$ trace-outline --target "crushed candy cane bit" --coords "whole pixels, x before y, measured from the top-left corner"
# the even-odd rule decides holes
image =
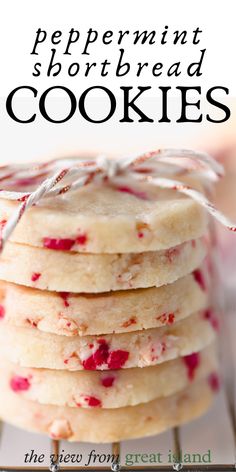
[[[35,282],[41,277],[41,273],[38,273],[34,272],[31,277],[31,281],[34,282]]]
[[[82,233],[78,235],[75,240],[75,243],[79,245],[85,245],[87,242],[88,238],[86,233]]]
[[[124,366],[129,356],[129,352],[128,351],[120,350],[110,351],[109,357],[107,361],[108,367],[110,369],[119,369]]]
[[[82,362],[84,369],[89,370],[95,370],[102,366],[106,366],[110,369],[119,369],[124,365],[127,360],[129,356],[129,352],[120,350],[109,351],[109,346],[105,339],[99,339],[97,342],[99,345],[95,352]]]
[[[208,382],[212,390],[212,391],[217,392],[220,390],[220,381],[219,377],[217,373],[213,372],[208,377]]]
[[[10,379],[10,387],[14,392],[27,391],[30,387],[30,383],[28,378],[16,375]]]
[[[95,370],[102,365],[107,363],[108,358],[109,354],[109,347],[105,340],[99,340],[97,341],[101,343],[100,344],[97,350],[90,356],[82,362],[84,369],[89,370]]]
[[[102,402],[98,398],[91,396],[85,396],[85,398],[84,398],[87,403],[89,407],[100,407],[102,406]]]
[[[206,286],[205,280],[202,272],[200,269],[197,269],[193,271],[193,275],[195,280],[199,285],[203,291],[206,291],[207,287]]]
[[[175,321],[175,314],[173,313],[168,313],[170,314],[165,313],[160,316],[156,317],[156,319],[160,321],[163,325],[170,325],[174,323]]]
[[[81,233],[75,238],[64,238],[66,239],[60,238],[53,238],[47,237],[43,238],[43,246],[48,249],[66,251],[70,251],[73,247],[75,244],[83,246],[87,243],[88,238],[86,233]]]
[[[199,353],[192,353],[192,354],[184,356],[183,359],[188,371],[188,377],[191,381],[194,379],[196,370],[199,367],[200,363],[200,357]]]
[[[64,303],[64,305],[66,308],[70,306],[70,302],[69,304],[68,299],[70,295],[70,293],[68,292],[59,292],[59,295],[62,299]]]
[[[56,250],[67,251],[71,250],[75,243],[75,240],[73,239],[65,238],[67,239],[53,238],[46,237],[44,238],[43,239],[43,246],[48,249]]]
[[[110,375],[111,376],[108,376],[101,378],[101,383],[105,388],[109,388],[113,386],[115,379],[115,377]]]

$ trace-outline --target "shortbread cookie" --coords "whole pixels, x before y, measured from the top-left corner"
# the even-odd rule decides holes
[[[121,186],[117,189],[107,186],[89,185],[73,193],[66,194],[45,200],[27,211],[12,235],[11,239],[16,242],[58,250],[68,250],[92,253],[122,253],[152,251],[165,249],[180,244],[185,241],[202,236],[206,232],[207,220],[205,211],[191,199],[183,196],[172,190],[151,189],[145,185],[138,186]],[[19,203],[0,199],[0,221],[5,224]]]
[[[60,293],[34,289],[6,282],[0,282],[0,304],[1,316],[7,322],[16,326],[31,326],[42,331],[68,336],[118,333],[157,327],[171,324],[185,318],[191,314],[206,307],[208,302],[208,295],[204,285],[200,283],[204,276],[201,269],[176,281],[172,284],[152,288],[110,292],[95,295],[89,294],[81,294],[77,295],[64,292]]]
[[[104,335],[100,337],[90,336],[77,337],[60,336],[26,328],[10,326],[2,321],[0,333],[0,350],[7,359],[26,367],[34,367],[54,369],[83,370],[101,370],[151,366],[172,359],[199,351],[212,342],[215,336],[214,327],[208,311],[199,312],[179,322],[169,326],[127,333]]]
[[[3,371],[0,375],[0,417],[5,421],[27,430],[46,434],[55,439],[66,439],[70,441],[78,441],[98,443],[103,443],[147,436],[154,435],[174,426],[190,421],[202,414],[208,409],[214,397],[215,392],[210,378],[195,382],[187,388],[169,397],[158,398],[150,402],[137,405],[114,409],[107,409],[97,408],[92,409],[64,407],[60,407],[53,405],[42,405],[36,402],[25,399],[11,390]]]
[[[201,264],[206,252],[205,244],[202,238],[186,242],[173,248],[161,251],[125,254],[83,254],[49,250],[9,242],[0,258],[0,279],[45,290],[73,292],[89,292],[94,293],[135,288],[143,288],[162,285],[173,282],[179,278],[191,272]]]
[[[187,387],[189,383],[205,378],[212,372],[218,370],[216,347],[211,345],[198,353],[194,353],[184,357],[162,363],[156,366],[143,368],[123,369],[108,372],[90,371],[72,372],[55,370],[28,368],[21,367],[2,359],[0,369],[4,371],[12,390],[28,399],[44,404],[63,406],[93,408],[97,407],[108,408],[115,408],[149,402],[155,398],[171,395]]]

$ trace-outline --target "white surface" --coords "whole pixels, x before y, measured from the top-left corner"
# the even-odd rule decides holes
[[[77,112],[66,124],[52,124],[38,116],[37,120],[29,125],[16,123],[4,114],[0,112],[0,128],[1,132],[0,147],[0,164],[42,160],[62,156],[66,156],[83,152],[104,153],[110,155],[129,155],[133,153],[140,153],[160,148],[178,147],[183,148],[192,148],[200,150],[207,150],[203,143],[208,143],[207,148],[212,147],[212,143],[221,142],[225,134],[231,134],[235,132],[229,121],[221,124],[209,124],[204,121],[200,124],[192,123],[179,124],[174,121],[179,113],[179,100],[172,98],[169,105],[170,109],[170,114],[173,120],[171,123],[138,123],[136,115],[134,123],[119,123],[121,104],[120,100],[116,115],[107,122],[100,124],[95,124],[84,121]],[[143,101],[144,109],[157,119],[160,113],[160,101],[157,95]],[[34,105],[28,100],[22,98],[17,102],[20,110],[24,111],[25,115],[33,112]],[[65,107],[65,102],[61,99],[52,99],[50,103],[57,117]],[[102,107],[103,101],[97,98],[91,101],[91,108],[96,111]],[[236,117],[236,99],[231,100],[232,116]],[[4,110],[4,100],[0,98],[0,110]]]
[[[185,63],[196,60],[200,49],[207,48],[203,75],[196,80],[183,76],[174,79],[175,84],[184,82],[188,84],[197,82],[207,88],[214,85],[227,85],[230,89],[231,95],[236,95],[236,69],[233,57],[235,38],[235,0],[215,0],[192,2],[185,0],[162,2],[151,0],[145,3],[141,0],[122,0],[113,2],[107,0],[79,2],[75,0],[70,0],[69,4],[61,0],[43,0],[36,4],[30,0],[14,0],[4,3],[0,20],[0,44],[1,78],[0,95],[4,96],[17,86],[31,83],[44,90],[46,86],[59,82],[77,89],[83,89],[84,85],[89,86],[95,82],[101,82],[112,87],[118,83],[113,73],[107,77],[99,77],[96,73],[87,78],[81,76],[70,78],[64,73],[57,78],[48,77],[36,78],[32,77],[32,70],[35,59],[46,61],[49,57],[50,47],[55,47],[62,52],[65,48],[66,36],[71,28],[78,29],[81,33],[79,40],[71,49],[73,56],[64,56],[63,62],[65,65],[71,62],[93,62],[94,57],[97,63],[106,58],[115,60],[120,46],[114,43],[105,46],[101,46],[100,37],[90,48],[91,54],[81,56],[82,46],[86,34],[89,28],[97,28],[100,33],[110,29],[115,31],[124,30],[157,30],[158,39],[165,26],[169,24],[169,30],[192,30],[198,26],[203,30],[201,43],[197,45],[188,44],[173,47],[173,44],[145,46],[131,46],[128,37],[124,44],[128,44],[127,55],[132,62],[142,61],[159,62],[163,57],[166,63],[180,59]],[[29,55],[34,45],[35,33],[38,28],[47,29],[49,39],[54,30],[63,30],[62,42],[56,46],[51,45],[49,40],[41,45],[42,56],[33,56]],[[122,84],[130,83],[134,85],[141,82],[148,82],[154,86],[173,81],[162,77],[155,77],[145,74],[143,79],[137,77],[132,73],[121,80]]]

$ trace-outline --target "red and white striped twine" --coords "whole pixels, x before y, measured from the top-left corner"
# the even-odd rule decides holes
[[[0,198],[5,199],[19,201],[19,206],[1,231],[0,240],[0,252],[20,220],[27,210],[38,203],[43,199],[74,191],[79,188],[94,182],[102,182],[105,186],[108,182],[114,185],[129,185],[138,182],[146,182],[150,185],[165,189],[171,189],[186,195],[203,207],[217,220],[230,230],[236,232],[236,226],[209,201],[203,193],[180,181],[175,179],[176,177],[189,176],[199,179],[208,188],[211,183],[219,180],[224,174],[224,169],[220,164],[207,154],[185,149],[161,149],[136,156],[109,159],[105,155],[90,159],[75,158],[57,159],[37,164],[9,165],[0,167]],[[33,187],[33,191],[27,192],[16,191],[16,189],[25,187],[25,182],[28,186]]]

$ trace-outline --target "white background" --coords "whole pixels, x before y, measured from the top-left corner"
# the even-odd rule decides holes
[[[105,0],[72,0],[68,1],[60,0],[43,0],[39,2],[28,0],[7,0],[2,8],[0,22],[0,48],[1,70],[0,95],[7,95],[12,88],[25,83],[34,83],[43,89],[47,86],[57,82],[59,78],[32,78],[32,69],[36,56],[30,56],[34,41],[36,31],[39,27],[48,31],[48,38],[38,51],[43,53],[43,58],[46,63],[51,47],[50,34],[59,29],[63,30],[62,43],[57,46],[58,50],[63,50],[67,37],[68,32],[72,27],[81,31],[81,36],[77,44],[71,47],[73,58],[72,62],[84,60],[91,57],[80,55],[85,35],[89,28],[95,28],[99,30],[99,40],[90,47],[91,55],[98,62],[106,57],[115,59],[119,47],[114,43],[102,47],[100,39],[102,32],[111,29],[115,32],[119,30],[156,30],[158,38],[165,25],[169,25],[169,31],[188,29],[189,32],[199,26],[203,31],[200,46],[207,49],[201,82],[207,88],[213,85],[225,85],[229,87],[231,95],[236,95],[235,26],[235,15],[236,5],[235,0],[200,0],[196,1],[182,0],[146,0],[121,0],[117,1]],[[195,59],[198,54],[199,45],[193,46],[190,42],[183,46],[174,46],[170,44],[161,47],[157,41],[156,45],[131,46],[126,50],[130,60],[143,59],[154,63],[163,59],[167,64],[181,58],[184,63]],[[68,78],[65,74],[60,75],[60,80],[65,85],[75,88],[86,87],[97,81],[98,76],[94,75],[91,79],[80,76],[76,78]],[[145,76],[144,80],[155,86],[165,79]],[[117,80],[113,77],[100,79],[111,87],[117,85]],[[64,57],[65,64],[70,62],[70,56]],[[132,75],[126,79],[130,84],[130,78],[135,79]],[[128,45],[131,38],[127,38]]]

